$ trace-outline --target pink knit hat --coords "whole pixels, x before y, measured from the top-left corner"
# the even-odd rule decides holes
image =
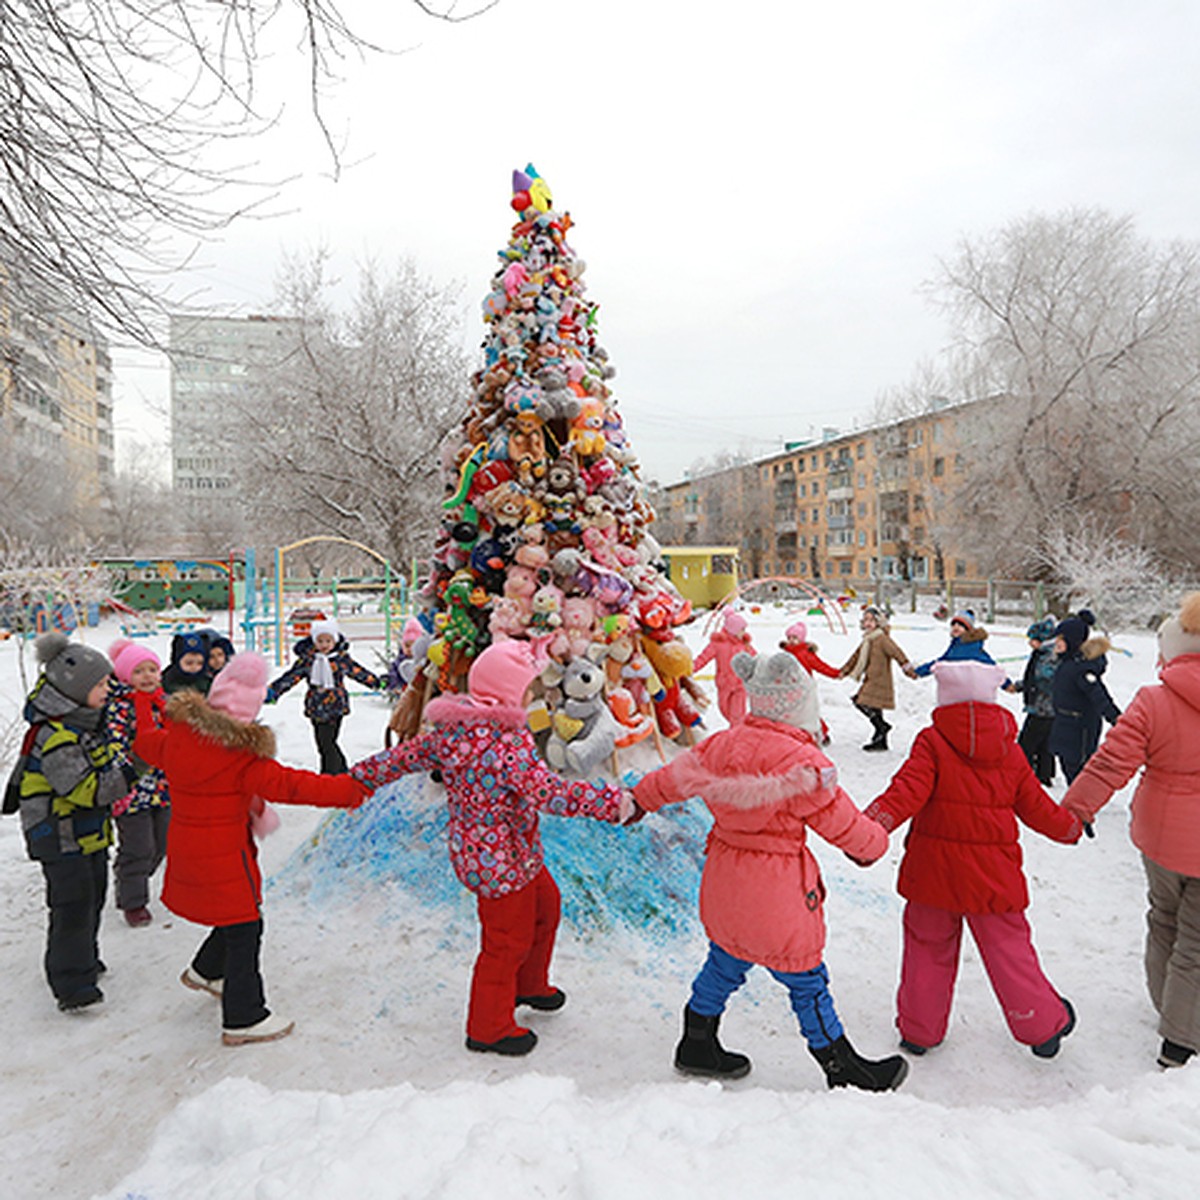
[[[785,641],[806,643],[808,639],[806,622],[798,621],[788,626],[785,632]]]
[[[724,631],[734,637],[740,637],[745,633],[747,626],[746,618],[741,614],[731,610],[726,613],[723,622]]]
[[[108,647],[108,656],[113,665],[113,671],[119,681],[126,684],[130,683],[133,671],[141,662],[150,661],[161,669],[161,660],[153,650],[130,639],[117,639]]]
[[[544,648],[540,645],[536,647],[523,640],[509,639],[492,644],[474,660],[468,674],[468,692],[472,700],[479,705],[520,707],[527,687],[548,662]]]
[[[937,685],[937,707],[973,701],[979,703],[995,703],[997,689],[1006,678],[1003,668],[998,665],[974,661],[936,661],[931,668]]]
[[[422,625],[415,616],[410,616],[405,622],[402,628],[401,638],[402,642],[407,642],[412,641],[422,636],[425,631]]]
[[[214,678],[208,694],[208,702],[214,708],[240,721],[251,722],[257,717],[265,697],[268,674],[268,665],[265,658],[256,652],[246,651],[235,656]]]

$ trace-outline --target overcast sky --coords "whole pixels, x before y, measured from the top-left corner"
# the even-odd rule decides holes
[[[1189,0],[918,0],[830,5],[791,0],[504,0],[474,21],[448,27],[421,17],[408,3],[347,0],[342,9],[364,34],[408,53],[344,64],[344,83],[327,98],[330,124],[348,139],[347,168],[337,182],[306,112],[300,76],[277,133],[254,150],[266,171],[296,176],[271,219],[238,225],[203,253],[183,286],[215,310],[237,315],[266,310],[282,253],[328,246],[348,277],[356,262],[412,256],[435,279],[462,282],[469,345],[482,337],[479,308],[511,224],[511,169],[533,162],[575,221],[570,243],[587,264],[588,295],[600,304],[600,335],[617,369],[616,394],[647,476],[674,482],[695,460],[729,446],[761,454],[827,426],[849,429],[865,418],[879,392],[898,385],[947,342],[946,328],[918,291],[957,242],[1029,213],[1090,205],[1133,216],[1144,237],[1200,241],[1200,6]],[[117,350],[118,439],[142,423],[145,403],[165,402],[167,371]]]

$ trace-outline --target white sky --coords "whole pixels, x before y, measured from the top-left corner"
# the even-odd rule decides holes
[[[346,0],[344,13],[367,36],[411,52],[345,67],[345,83],[329,97],[328,118],[348,138],[350,167],[336,184],[328,178],[328,158],[306,114],[299,57],[281,53],[278,68],[294,63],[293,103],[261,152],[265,170],[297,176],[272,219],[243,223],[203,251],[183,287],[225,312],[264,311],[282,253],[324,245],[350,277],[357,261],[413,255],[428,275],[463,284],[469,346],[482,336],[479,307],[511,223],[509,173],[531,160],[576,222],[570,241],[588,264],[588,294],[601,305],[599,330],[618,372],[616,393],[647,476],[672,482],[696,459],[730,445],[762,453],[828,425],[846,429],[865,417],[879,391],[898,385],[947,342],[945,326],[917,291],[962,236],[984,233],[1028,212],[1091,205],[1134,216],[1144,237],[1200,241],[1200,104],[1200,6],[1185,0],[919,0],[831,5],[782,0],[719,4],[704,0],[505,0],[473,22],[450,27],[422,18],[409,4]],[[146,402],[166,403],[166,368],[132,369],[140,356],[116,351],[119,437],[143,425]]]

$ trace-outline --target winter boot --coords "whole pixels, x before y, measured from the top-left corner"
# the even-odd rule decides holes
[[[494,1053],[509,1057],[523,1056],[531,1052],[537,1044],[538,1038],[533,1030],[523,1030],[519,1033],[504,1037],[492,1042],[486,1042],[469,1037],[466,1038],[466,1047],[470,1050],[481,1053]]]
[[[565,992],[558,988],[552,988],[548,993],[536,995],[518,996],[515,1002],[516,1006],[526,1006],[539,1011],[548,1012],[559,1011],[565,1004],[567,998]]]
[[[821,1048],[809,1047],[809,1051],[825,1071],[828,1088],[851,1086],[864,1090],[880,1092],[897,1089],[908,1073],[908,1062],[902,1055],[894,1055],[879,1061],[866,1060],[856,1052],[844,1034],[828,1046]]]
[[[1067,1016],[1067,1021],[1063,1028],[1044,1042],[1031,1046],[1031,1053],[1040,1058],[1051,1058],[1057,1055],[1062,1040],[1072,1032],[1076,1024],[1076,1016],[1074,1008],[1066,998],[1060,997],[1066,1010]]]
[[[871,741],[863,746],[864,751],[880,751],[888,749],[887,735],[892,726],[883,718],[882,710],[876,708],[863,708],[874,729],[874,735]]]
[[[1161,1046],[1157,1061],[1162,1068],[1176,1068],[1184,1066],[1195,1055],[1197,1051],[1165,1038]]]
[[[744,1077],[752,1068],[748,1057],[739,1053],[726,1051],[717,1039],[720,1016],[706,1016],[696,1013],[689,1006],[684,1009],[684,1034],[676,1049],[674,1064],[676,1069],[683,1074],[733,1079]]]
[[[249,1027],[223,1028],[222,1041],[225,1046],[239,1046],[279,1040],[291,1034],[294,1028],[294,1021],[275,1014],[268,1014],[264,1019]]]

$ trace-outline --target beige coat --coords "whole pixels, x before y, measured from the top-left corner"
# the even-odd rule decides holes
[[[908,657],[884,630],[871,640],[867,665],[859,690],[853,698],[854,702],[865,707],[885,709],[895,709],[895,703],[891,665],[893,659],[903,668],[909,661]],[[839,670],[839,676],[844,678],[850,675],[854,668],[861,648],[861,644]]]

